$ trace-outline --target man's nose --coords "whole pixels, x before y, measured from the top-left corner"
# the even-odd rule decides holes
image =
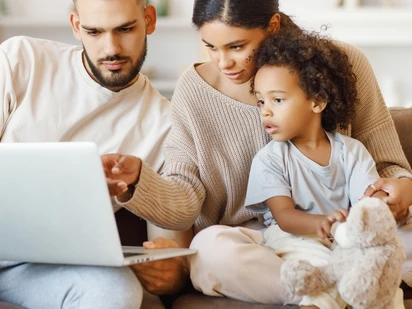
[[[108,56],[113,56],[117,55],[121,53],[121,47],[120,40],[118,36],[114,34],[107,34],[106,38],[105,39],[104,53]]]

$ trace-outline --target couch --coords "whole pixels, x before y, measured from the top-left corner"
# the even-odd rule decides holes
[[[296,306],[280,306],[248,303],[226,298],[206,296],[196,292],[193,288],[188,287],[185,292],[180,295],[161,297],[166,308],[177,309],[282,309],[288,309],[299,308]],[[126,210],[122,209],[116,213],[116,220],[119,228],[119,232],[123,245],[141,245],[144,240],[147,239],[146,225],[145,221],[135,216]],[[412,108],[391,108],[390,111],[393,119],[404,151],[408,160],[412,165],[412,135],[410,132],[410,127],[412,123]],[[403,284],[405,303],[405,309],[412,309],[412,289]],[[142,305],[142,309],[151,309],[162,308],[161,304],[153,298],[148,297]],[[0,302],[0,309],[23,309],[20,307],[16,306]]]

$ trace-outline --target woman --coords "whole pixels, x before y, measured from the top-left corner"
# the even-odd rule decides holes
[[[202,39],[209,51],[211,61],[189,67],[179,80],[172,101],[172,120],[173,126],[164,150],[166,163],[161,177],[139,159],[131,156],[113,155],[102,156],[111,194],[117,196],[123,207],[163,228],[185,230],[193,225],[195,237],[190,245],[199,251],[190,261],[190,275],[195,288],[208,295],[225,296],[242,300],[264,303],[298,303],[285,293],[279,279],[279,271],[282,260],[269,249],[262,246],[261,232],[256,230],[263,228],[262,218],[243,207],[250,167],[254,155],[272,139],[262,128],[256,98],[250,92],[252,80],[256,71],[252,56],[267,36],[283,27],[289,27],[295,31],[301,31],[289,18],[278,10],[278,1],[256,0],[252,1],[236,0],[195,0],[192,21],[200,32]],[[357,139],[365,145],[377,163],[377,169],[383,179],[374,184],[377,189],[385,189],[389,194],[388,202],[392,205],[395,216],[399,219],[405,217],[408,205],[412,204],[412,184],[409,164],[404,155],[392,121],[381,96],[375,77],[367,60],[357,48],[339,42],[348,55],[358,80],[357,85],[360,101],[356,108],[356,116],[349,129],[340,132]],[[368,189],[365,195],[372,195],[374,190]]]

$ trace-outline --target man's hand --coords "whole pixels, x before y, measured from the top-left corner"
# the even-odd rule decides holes
[[[387,203],[391,210],[393,214],[396,221],[401,221],[405,217],[409,210],[409,208],[412,204],[412,181],[408,178],[402,178],[398,179],[394,178],[381,178],[372,185],[368,187],[365,192],[363,197],[369,196],[368,197],[372,196],[380,198]],[[378,191],[384,191],[386,194],[383,196],[377,195]]]
[[[187,264],[187,259],[183,256],[138,264],[131,266],[131,268],[144,288],[149,292],[156,295],[172,294],[181,290],[187,283],[189,279],[189,272]],[[172,248],[177,248],[178,244],[174,241],[163,238],[156,238],[155,240],[146,242],[142,245],[147,249]]]
[[[338,211],[334,211],[320,220],[316,230],[317,230],[317,235],[323,239],[325,239],[332,236],[331,229],[332,229],[332,225],[336,222],[345,222],[348,215],[348,211],[347,210],[342,208]]]
[[[133,156],[124,155],[118,154],[107,154],[101,156],[101,158],[106,178],[106,180],[109,190],[111,196],[119,196],[124,193],[128,190],[128,185],[137,183],[140,173],[142,164],[141,160]]]

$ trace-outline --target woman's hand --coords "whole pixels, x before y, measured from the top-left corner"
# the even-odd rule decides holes
[[[412,204],[412,181],[408,178],[402,178],[398,179],[394,178],[381,178],[372,185],[368,187],[365,192],[363,197],[368,196],[375,196],[380,198],[388,204],[393,214],[395,219],[399,222],[408,214],[409,208]],[[381,197],[376,195],[377,191],[384,191],[388,196]]]
[[[142,164],[141,160],[133,156],[124,155],[118,154],[107,154],[101,156],[103,166],[109,191],[111,196],[119,196],[128,191],[128,185],[135,184],[138,182]]]
[[[332,225],[336,222],[345,222],[348,215],[348,211],[347,210],[342,208],[338,211],[334,211],[319,221],[317,228],[317,235],[323,239],[325,239],[332,236],[332,231],[331,233]]]
[[[149,292],[156,295],[174,294],[182,289],[186,285],[189,280],[189,273],[186,256],[172,258],[132,265],[131,268],[144,288]],[[172,248],[177,248],[178,244],[174,241],[163,238],[156,238],[155,240],[146,242],[142,245],[147,249]]]

